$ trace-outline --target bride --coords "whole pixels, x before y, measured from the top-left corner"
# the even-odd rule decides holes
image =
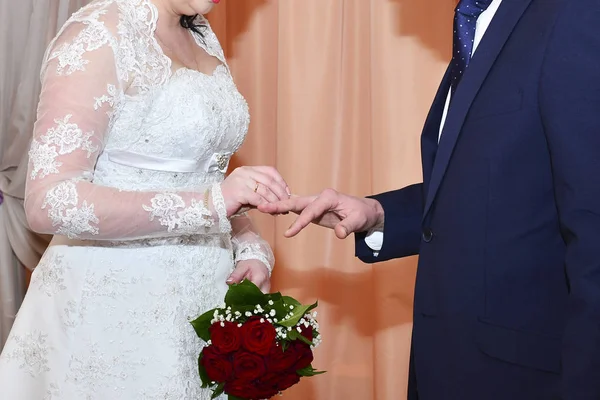
[[[95,0],[72,16],[49,47],[42,70],[43,86],[31,150],[26,202],[28,220],[33,230],[56,235],[35,271],[28,292],[0,359],[0,385],[3,398],[14,400],[149,399],[210,399],[211,393],[200,387],[196,361],[202,345],[188,320],[221,303],[228,284],[249,278],[267,292],[273,256],[268,244],[257,235],[243,210],[289,197],[289,187],[274,169],[267,167],[241,167],[225,178],[229,160],[244,140],[249,120],[247,104],[236,88],[217,39],[203,16],[220,0]]]

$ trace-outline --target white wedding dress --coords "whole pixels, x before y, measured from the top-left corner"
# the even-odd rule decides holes
[[[221,303],[227,287],[225,281],[237,260],[256,259],[272,268],[273,259],[270,247],[254,232],[247,216],[241,215],[228,221],[220,188],[230,158],[245,139],[249,118],[247,104],[235,87],[218,41],[207,24],[202,36],[193,34],[199,47],[222,62],[211,75],[184,68],[172,72],[171,62],[154,39],[158,11],[149,0],[94,0],[71,18],[48,48],[42,72],[43,86],[31,150],[26,205],[30,225],[36,230],[57,235],[32,276],[30,287],[0,358],[0,398],[8,400],[129,400],[138,399],[209,400],[211,393],[201,388],[196,361],[202,346],[188,320]]]

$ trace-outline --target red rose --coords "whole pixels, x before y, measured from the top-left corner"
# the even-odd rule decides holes
[[[281,371],[292,370],[293,372],[310,366],[313,360],[313,354],[309,345],[299,340],[293,340],[285,351],[282,351],[282,346],[274,346],[271,350],[267,358],[267,366],[269,371]]]
[[[227,321],[222,322],[217,322],[211,325],[209,329],[212,344],[215,348],[215,350],[223,354],[228,354],[237,350],[238,350],[241,344],[241,329],[234,323]]]
[[[219,354],[213,346],[208,346],[203,349],[202,352],[201,364],[204,368],[210,380],[217,382],[224,382],[232,376],[233,370],[233,366],[230,361],[221,354]]]
[[[250,381],[258,378],[266,373],[266,368],[264,360],[259,356],[255,354],[244,351],[241,351],[234,354],[233,365],[236,377],[242,380]]]
[[[300,328],[301,330],[301,334],[310,341],[312,342],[314,335],[313,327],[309,325],[310,326],[306,327],[303,325],[302,324]]]
[[[259,378],[258,380],[250,381],[242,379],[233,379],[225,383],[224,390],[226,394],[249,400],[260,400],[269,399],[275,396],[281,391],[285,390],[299,382],[300,376],[292,371],[287,373],[268,373]]]
[[[271,348],[266,360],[268,369],[271,372],[275,372],[284,371],[290,369],[298,360],[297,356],[297,352],[293,348],[289,347],[284,352],[282,345],[273,344],[272,348]]]
[[[260,379],[257,384],[257,388],[261,390],[262,393],[268,393],[271,397],[277,394],[281,391],[285,390],[298,383],[300,379],[299,375],[293,371],[289,372],[281,373],[269,373]]]
[[[266,390],[258,385],[257,382],[251,382],[239,379],[233,379],[225,383],[224,390],[225,394],[247,400],[261,400],[268,399],[276,395],[279,392],[275,390]]]
[[[242,327],[242,339],[244,347],[249,351],[263,356],[268,354],[275,339],[276,333],[274,326],[272,324],[258,316],[255,316],[248,319],[248,320]]]
[[[226,382],[224,386],[224,390],[225,394],[249,400],[253,400],[258,393],[255,388],[255,385],[249,382],[242,380],[237,379],[233,379]]]
[[[290,348],[294,348],[296,352],[297,356],[297,360],[293,367],[294,371],[300,370],[310,366],[314,358],[311,347],[307,344],[299,340],[296,340],[291,344]]]
[[[278,391],[283,391],[298,383],[300,380],[300,376],[295,372],[290,372],[285,374],[281,374],[277,382],[277,385]]]

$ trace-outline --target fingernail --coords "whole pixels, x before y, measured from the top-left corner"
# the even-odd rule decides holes
[[[229,277],[226,281],[226,283],[232,283],[234,282],[233,278]]]
[[[290,188],[286,186],[286,191],[289,197],[290,195],[291,197],[291,192]]]

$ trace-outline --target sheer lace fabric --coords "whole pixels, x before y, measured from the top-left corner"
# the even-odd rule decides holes
[[[223,63],[210,75],[183,68],[175,71],[154,37],[158,11],[149,0],[96,0],[72,16],[48,49],[42,71],[43,86],[30,154],[30,166],[25,207],[31,227],[37,231],[57,235],[32,277],[31,286],[0,359],[0,383],[8,399],[210,399],[210,394],[200,388],[197,376],[197,355],[202,346],[187,320],[220,303],[226,289],[225,281],[237,260],[256,259],[273,268],[273,255],[267,243],[258,236],[246,214],[228,221],[220,188],[229,160],[245,139],[249,120],[247,104],[235,87],[218,41],[209,26],[195,43]]]

